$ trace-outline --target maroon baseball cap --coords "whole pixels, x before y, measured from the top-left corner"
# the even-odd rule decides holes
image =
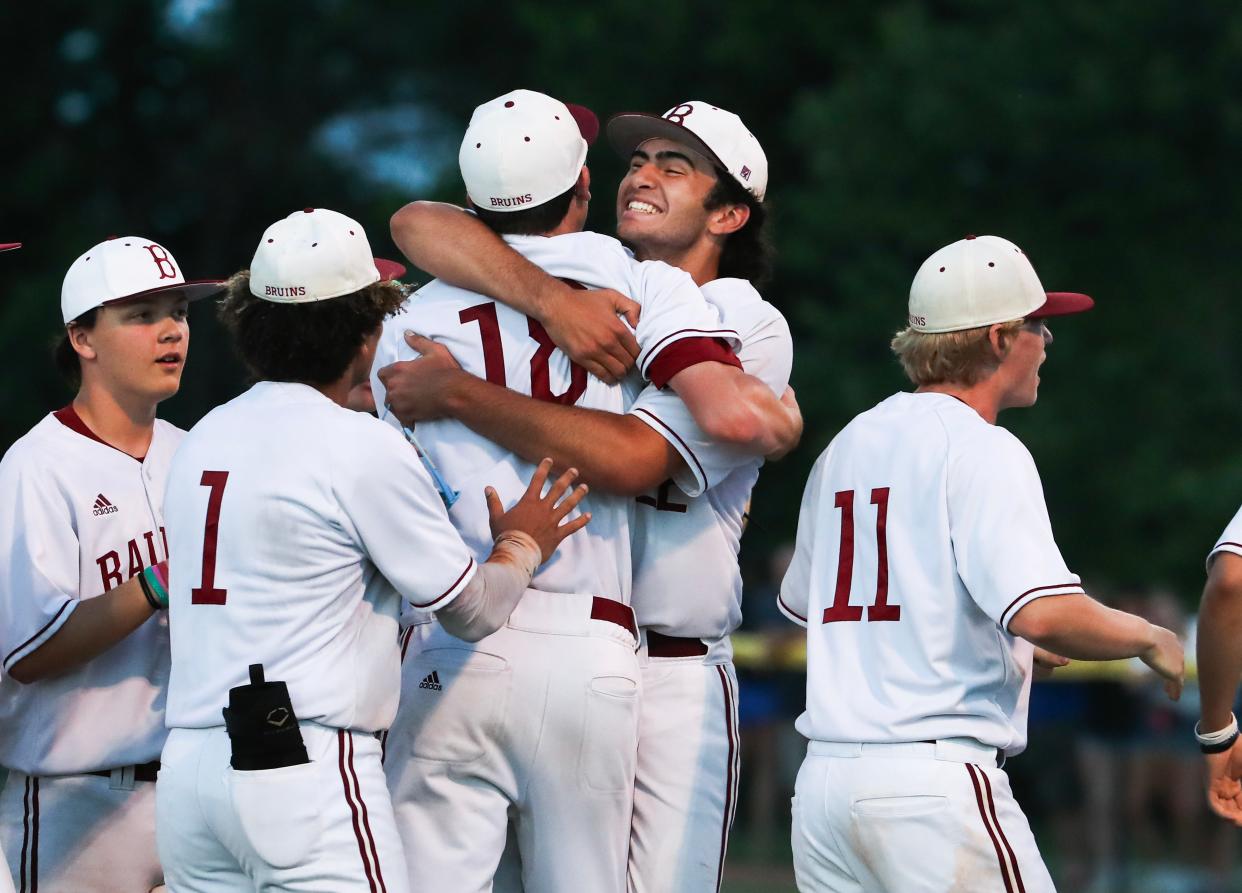
[[[1035,319],[1076,314],[1090,310],[1094,305],[1094,300],[1086,294],[1067,292],[1046,292],[1047,299],[1043,305],[1026,315],[1026,319]]]
[[[0,243],[0,252],[18,249],[22,246],[22,243]]]

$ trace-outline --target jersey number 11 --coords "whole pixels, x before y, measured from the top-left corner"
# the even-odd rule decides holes
[[[854,556],[854,490],[846,490],[835,493],[835,506],[841,510],[840,549],[834,600],[832,606],[824,610],[823,623],[843,621],[858,621],[862,619],[863,607],[850,604]],[[876,506],[877,585],[874,603],[867,607],[867,621],[899,621],[902,607],[888,604],[888,563],[886,527],[889,496],[889,487],[872,489],[870,503]]]

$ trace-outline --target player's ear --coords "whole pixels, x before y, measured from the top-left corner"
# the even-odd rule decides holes
[[[988,329],[988,338],[991,345],[994,356],[998,362],[1003,361],[1008,354],[1011,344],[1011,338],[1009,334],[1006,330],[1004,324],[993,324]]]
[[[730,204],[714,210],[709,213],[708,230],[714,235],[725,236],[738,231],[744,227],[749,220],[750,208],[745,204]]]
[[[92,329],[71,322],[67,326],[67,333],[70,345],[79,356],[85,359],[96,359],[97,353],[92,342]]]
[[[589,168],[584,165],[581,170],[573,188],[575,198],[584,202],[589,202],[591,198],[590,189],[590,175]]]

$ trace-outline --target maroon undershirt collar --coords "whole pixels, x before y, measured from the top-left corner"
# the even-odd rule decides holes
[[[145,455],[140,457],[132,455],[102,439],[86,425],[74,408],[72,404],[52,413],[56,419],[68,428],[83,436],[109,447],[141,463],[145,460]]]

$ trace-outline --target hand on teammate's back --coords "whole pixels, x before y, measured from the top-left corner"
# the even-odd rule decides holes
[[[491,530],[494,538],[509,530],[522,531],[533,537],[540,547],[542,560],[546,561],[565,538],[586,526],[590,519],[590,512],[584,513],[574,519],[561,523],[589,491],[585,484],[569,490],[579,473],[573,467],[561,475],[544,494],[544,487],[552,467],[552,460],[545,458],[538,466],[525,493],[511,509],[505,511],[496,491],[489,486],[485,491],[489,511]]]
[[[566,300],[557,300],[551,312],[546,312],[540,320],[555,344],[572,360],[592,375],[609,384],[618,382],[633,365],[639,353],[638,344],[633,333],[622,320],[623,315],[633,327],[637,327],[641,305],[612,289],[585,290],[573,289]]]
[[[1165,628],[1153,625],[1155,632],[1155,643],[1140,656],[1141,660],[1164,679],[1165,692],[1171,700],[1179,700],[1184,682],[1184,649],[1176,634]]]
[[[405,336],[406,343],[421,354],[417,359],[395,362],[380,369],[377,374],[386,391],[386,401],[393,414],[407,427],[414,427],[416,422],[441,418],[447,415],[446,402],[449,395],[449,381],[453,375],[465,374],[449,350],[441,344],[412,332],[406,331]]]

